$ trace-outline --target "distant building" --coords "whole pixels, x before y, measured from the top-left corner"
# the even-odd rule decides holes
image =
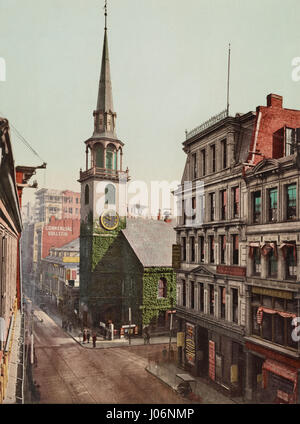
[[[74,313],[74,309],[79,310],[79,238],[76,239],[58,248],[51,247],[48,255],[41,260],[41,287],[42,293],[63,312],[67,315],[72,315],[71,312]]]
[[[39,190],[35,193],[36,197],[35,212],[35,218],[34,218],[36,222],[43,222],[47,223],[52,215],[57,219],[80,219],[80,193],[75,192],[68,190],[59,190],[43,188]]]

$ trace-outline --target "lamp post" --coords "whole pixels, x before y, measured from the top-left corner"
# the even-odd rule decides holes
[[[172,292],[173,294],[173,289],[171,286],[170,290],[171,302],[170,321],[170,326],[169,343],[169,358],[170,360],[171,348],[172,330],[173,326],[173,297]]]

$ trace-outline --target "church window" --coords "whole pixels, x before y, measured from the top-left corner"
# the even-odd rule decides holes
[[[85,187],[85,204],[89,204],[89,187],[87,184]]]
[[[102,145],[100,143],[96,148],[96,167],[103,168],[104,168],[104,150]]]
[[[159,279],[158,286],[158,298],[166,298],[167,296],[167,282],[166,278],[162,277]]]
[[[115,205],[115,188],[113,184],[108,184],[105,188],[105,204],[114,205]]]

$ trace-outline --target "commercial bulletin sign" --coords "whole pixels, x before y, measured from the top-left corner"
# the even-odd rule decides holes
[[[194,324],[186,323],[186,332],[185,351],[186,360],[190,365],[195,365],[195,328]]]
[[[209,343],[209,375],[211,379],[215,381],[215,342],[214,342],[210,340]]]

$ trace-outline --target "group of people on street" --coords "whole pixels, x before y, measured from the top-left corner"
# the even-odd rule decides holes
[[[82,343],[90,343],[91,333],[92,332],[88,329],[84,329],[82,335]],[[96,347],[97,336],[95,332],[93,332],[92,337],[93,348],[94,347]]]
[[[73,327],[72,323],[68,321],[62,321],[62,328],[70,332],[72,331]]]

